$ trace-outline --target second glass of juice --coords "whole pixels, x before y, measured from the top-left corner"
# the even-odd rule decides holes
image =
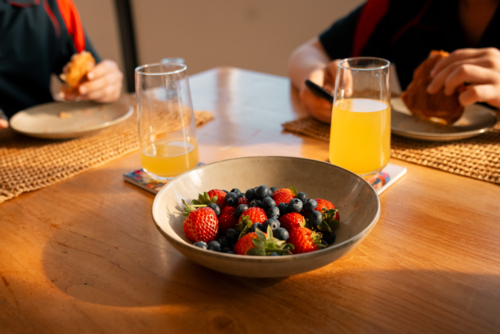
[[[159,180],[168,180],[198,165],[199,160],[198,145],[196,138],[196,127],[192,104],[186,65],[179,63],[162,63],[141,66],[136,68],[135,73],[138,125],[142,168],[153,178]]]
[[[365,178],[369,178],[384,168],[389,161],[390,151],[391,120],[389,75],[390,63],[386,59],[366,57],[343,59],[338,65],[331,124],[331,130],[329,156],[331,163],[347,169]]]

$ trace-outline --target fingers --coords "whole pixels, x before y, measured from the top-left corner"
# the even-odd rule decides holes
[[[119,97],[121,92],[122,86],[123,75],[114,61],[106,60],[98,64],[87,76],[89,80],[81,85],[80,84],[79,91],[80,95],[79,100],[93,100],[97,102],[109,102],[116,101]]]
[[[305,109],[315,118],[321,121],[321,122],[330,123],[331,119],[332,108],[332,104],[324,99],[317,96],[306,87],[299,92],[299,96],[302,102]]]
[[[483,56],[488,52],[488,49],[460,49],[453,52],[448,56],[438,61],[431,72],[431,76],[433,76],[447,67],[451,64],[458,61],[475,58]]]
[[[3,129],[8,128],[9,124],[8,121],[5,120],[0,118],[0,129]]]
[[[498,85],[497,86],[490,84],[486,84],[484,85],[478,85],[468,86],[465,92],[461,93],[459,96],[459,102],[464,106],[471,105],[478,102],[487,102],[491,105],[500,108],[500,89]]]
[[[470,72],[472,68],[465,68],[469,66],[474,66],[478,68],[488,69],[493,72],[500,73],[500,58],[484,57],[479,57],[477,58],[459,60],[451,63],[446,67],[440,70],[434,77],[427,89],[428,93],[433,94],[437,93],[445,84],[452,74],[456,74],[456,70],[464,71],[469,70]],[[454,92],[452,92],[448,94],[450,95]]]

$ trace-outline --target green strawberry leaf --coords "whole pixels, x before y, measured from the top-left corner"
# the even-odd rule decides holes
[[[246,253],[246,255],[260,256],[264,256],[266,255],[264,250],[263,249],[255,248],[250,248]],[[257,239],[252,239],[255,240]]]

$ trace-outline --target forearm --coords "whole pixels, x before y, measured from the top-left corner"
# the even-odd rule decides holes
[[[305,81],[314,70],[325,68],[331,61],[323,49],[318,39],[316,37],[297,48],[291,55],[289,63],[289,76],[293,85],[300,90],[304,85]]]

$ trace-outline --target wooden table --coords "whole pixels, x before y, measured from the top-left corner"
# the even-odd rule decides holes
[[[356,249],[340,260],[313,272],[281,279],[252,279],[228,276],[196,265],[177,252],[158,231],[151,217],[153,195],[124,182],[121,175],[139,167],[139,154],[134,153],[62,183],[32,193],[28,193],[0,205],[0,333],[7,333],[285,333],[384,333],[391,332],[430,333],[482,333],[500,332],[500,186],[396,160],[390,162],[409,168],[407,175],[381,195],[382,214],[374,230]],[[213,111],[217,119],[198,129],[201,161],[205,162],[250,155],[284,155],[326,160],[328,156],[328,143],[282,131],[281,124],[305,114],[298,104],[297,93],[286,78],[230,68],[218,68],[191,77],[194,108]]]

